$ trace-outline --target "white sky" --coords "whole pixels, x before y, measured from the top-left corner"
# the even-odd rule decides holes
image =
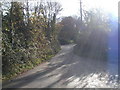
[[[116,16],[118,15],[118,1],[120,1],[120,0],[82,0],[83,5],[83,9],[88,10],[86,9],[94,8],[98,7],[96,8],[101,8],[106,12],[107,12],[111,13]],[[53,1],[57,1],[61,3],[63,8],[63,12],[62,10],[61,15],[62,16],[77,15],[79,15],[79,12],[80,8],[79,10],[80,5],[79,7],[80,0],[55,0]]]
[[[82,1],[83,9],[87,10],[91,8],[101,8],[106,12],[112,13],[113,15],[118,16],[118,1],[120,1],[120,0],[81,0]],[[60,16],[66,16],[77,15],[78,16],[80,12],[79,9],[80,11],[80,0],[45,0],[46,1],[52,1],[52,2],[56,1],[61,3],[63,10],[61,12]],[[41,1],[39,0],[29,0],[32,1]],[[8,1],[10,0],[6,0],[4,1]],[[21,0],[19,0],[19,1],[23,1]],[[14,0],[16,1],[18,1],[16,0]],[[26,0],[23,0],[24,1]]]

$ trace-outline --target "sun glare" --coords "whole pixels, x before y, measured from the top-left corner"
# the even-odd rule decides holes
[[[116,16],[118,15],[118,4],[119,0],[84,0],[83,3],[85,2],[85,7],[90,8],[100,8],[104,10],[105,12],[110,13],[111,13]]]
[[[118,14],[118,4],[119,0],[81,0],[82,1],[83,9],[88,10],[92,8],[98,8],[103,9],[106,13],[110,13],[114,15],[115,16],[119,15]],[[56,1],[60,2],[62,5],[64,9],[63,8],[62,15],[64,16],[75,15],[79,15],[80,0],[55,0]]]

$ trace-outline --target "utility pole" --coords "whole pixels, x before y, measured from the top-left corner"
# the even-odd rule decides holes
[[[80,0],[80,11],[81,23],[82,21],[82,1]]]

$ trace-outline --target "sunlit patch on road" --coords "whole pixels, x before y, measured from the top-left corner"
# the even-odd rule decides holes
[[[93,74],[85,75],[82,77],[77,78],[79,77],[75,78],[77,77],[73,76],[71,77],[66,80],[68,82],[69,82],[67,86],[68,87],[74,88],[72,87],[77,88],[102,88],[100,87],[109,88],[118,88],[118,75],[112,76],[112,75],[97,73],[91,73]],[[114,79],[111,79],[112,78]]]

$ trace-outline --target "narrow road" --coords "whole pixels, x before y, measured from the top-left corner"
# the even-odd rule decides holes
[[[117,78],[115,78],[119,76],[114,77],[114,79],[110,76],[112,75],[108,75],[107,68],[107,61],[93,60],[85,58],[80,57],[76,55],[73,53],[73,49],[75,45],[71,44],[72,45],[65,45],[61,47],[62,49],[57,55],[47,62],[40,65],[29,71],[25,73],[24,73],[15,79],[9,82],[3,84],[3,88],[106,88],[118,87],[117,80]]]

